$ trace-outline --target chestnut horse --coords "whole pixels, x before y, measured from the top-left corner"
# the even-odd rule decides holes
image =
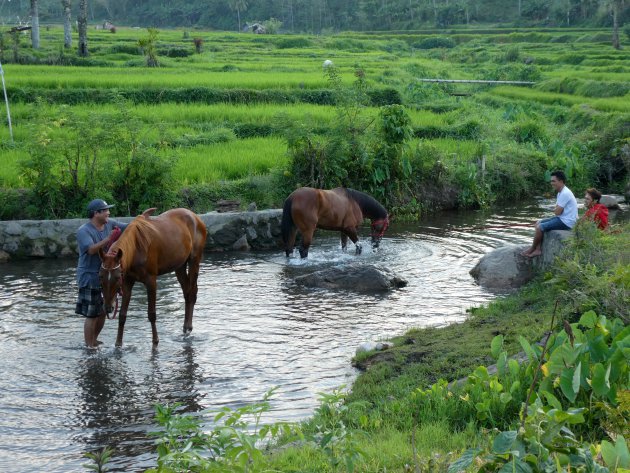
[[[133,220],[107,252],[99,251],[102,263],[99,275],[106,313],[111,313],[118,294],[122,290],[122,301],[120,311],[116,346],[121,346],[128,307],[135,282],[142,282],[147,289],[148,307],[148,318],[151,324],[153,345],[159,342],[156,326],[156,300],[157,276],[175,271],[178,280],[183,292],[185,303],[185,316],[183,328],[185,335],[192,330],[192,318],[198,290],[197,281],[207,233],[205,225],[199,217],[188,209],[179,208],[170,210],[156,217],[148,217],[154,209],[148,210]]]
[[[316,228],[328,230],[337,230],[341,232],[341,238],[342,250],[346,250],[348,236],[356,246],[356,254],[360,254],[362,250],[359,240],[357,230],[365,218],[371,219],[371,236],[373,248],[378,248],[381,239],[389,224],[388,213],[384,207],[374,198],[362,192],[347,188],[341,187],[329,190],[324,190],[307,187],[302,187],[291,193],[284,202],[281,226],[283,240],[287,257],[291,255],[295,244],[296,234],[298,229],[302,236],[302,241],[299,250],[301,258],[306,258]]]

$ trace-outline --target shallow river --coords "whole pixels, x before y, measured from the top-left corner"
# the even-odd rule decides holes
[[[464,319],[468,308],[488,302],[497,296],[477,286],[468,273],[483,253],[509,243],[526,244],[533,235],[532,228],[503,226],[530,222],[553,204],[546,200],[493,212],[444,213],[415,224],[392,224],[376,254],[366,244],[362,256],[340,253],[338,235],[324,232],[317,233],[307,261],[285,258],[283,252],[206,254],[199,280],[199,295],[190,336],[182,337],[183,301],[175,275],[161,276],[158,286],[158,349],[152,349],[144,288],[136,285],[127,321],[123,349],[114,349],[117,322],[108,321],[100,338],[104,343],[98,351],[83,349],[82,318],[72,313],[76,295],[75,260],[32,260],[0,265],[0,471],[29,472],[83,472],[84,454],[108,445],[115,451],[110,471],[141,471],[155,464],[152,440],[147,434],[155,428],[153,404],[181,402],[187,413],[226,406],[237,407],[260,400],[267,389],[279,387],[272,400],[272,411],[264,420],[299,420],[309,416],[317,403],[317,393],[352,383],[357,373],[349,361],[360,343],[385,339],[415,327],[447,325]],[[299,288],[291,281],[299,274],[356,260],[387,266],[409,282],[408,286],[386,295],[366,295]]]

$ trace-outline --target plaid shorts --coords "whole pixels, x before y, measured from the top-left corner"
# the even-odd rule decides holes
[[[100,289],[94,289],[87,287],[79,289],[78,298],[76,304],[75,313],[90,318],[94,318],[104,314],[104,307],[102,295]]]

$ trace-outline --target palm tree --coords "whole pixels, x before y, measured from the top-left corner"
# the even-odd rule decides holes
[[[243,11],[247,10],[248,6],[247,0],[228,0],[228,4],[230,9],[237,12],[238,24],[238,30],[240,33],[241,29],[241,23],[240,12]]]
[[[64,46],[67,50],[72,47],[72,37],[71,32],[72,34],[71,19],[71,0],[61,0],[62,5],[64,14]]]
[[[30,5],[31,23],[32,27],[31,31],[32,47],[34,49],[39,49],[40,45],[39,23],[38,4],[38,0],[31,0]]]
[[[87,57],[89,54],[88,50],[87,35],[87,17],[88,9],[87,0],[80,0],[79,5],[79,11],[77,19],[78,27],[79,40],[78,47],[78,55],[82,57]]]

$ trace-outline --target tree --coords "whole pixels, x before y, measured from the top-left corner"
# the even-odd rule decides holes
[[[611,5],[613,21],[613,29],[612,44],[615,49],[619,50],[621,47],[619,37],[619,23],[618,21],[619,13],[622,7],[623,0],[612,0]]]
[[[69,50],[72,46],[72,37],[71,14],[71,0],[61,0],[62,5],[64,14],[64,47]]]
[[[35,49],[39,49],[40,45],[39,24],[38,0],[31,0],[30,3],[31,25],[32,26],[31,30],[32,48]]]
[[[229,4],[230,9],[237,12],[238,24],[238,30],[240,33],[241,29],[241,22],[240,13],[241,11],[245,11],[248,7],[248,5],[247,0],[229,0],[228,4]]]
[[[78,25],[79,42],[78,47],[78,56],[85,57],[89,56],[88,48],[87,35],[87,26],[88,4],[87,0],[79,0],[79,11],[77,19]]]

